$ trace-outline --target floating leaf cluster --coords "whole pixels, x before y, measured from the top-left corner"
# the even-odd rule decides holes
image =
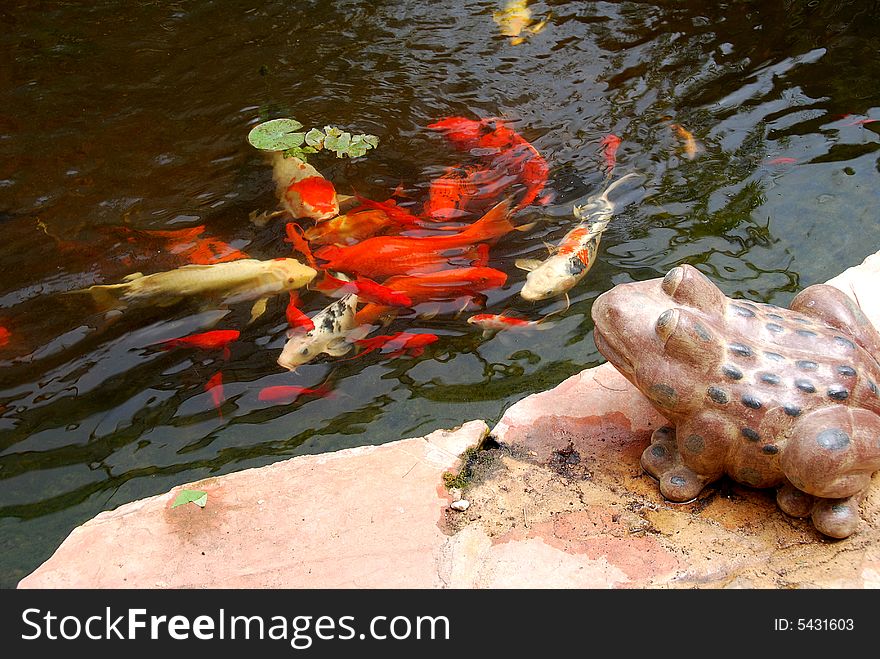
[[[291,156],[306,160],[307,155],[323,150],[334,152],[337,158],[348,156],[352,158],[364,156],[368,150],[378,145],[378,136],[366,134],[353,135],[336,127],[326,126],[321,130],[313,128],[305,132],[301,131],[304,125],[293,119],[283,118],[263,122],[253,127],[248,134],[248,142],[257,149],[271,151],[283,151],[286,156]]]

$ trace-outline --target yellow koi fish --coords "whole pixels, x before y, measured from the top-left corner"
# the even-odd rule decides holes
[[[679,124],[673,123],[671,127],[683,141],[683,148],[685,157],[689,159],[694,159],[699,152],[702,151],[702,147],[691,132],[686,129]]]
[[[133,305],[153,305],[161,307],[170,306],[188,298],[225,305],[243,301],[257,300],[252,311],[252,320],[261,315],[269,298],[278,293],[302,287],[312,281],[317,274],[315,270],[292,258],[282,258],[264,261],[253,259],[245,259],[206,265],[191,264],[169,271],[146,275],[135,273],[124,278],[122,283],[94,286],[70,292],[75,293],[89,293],[102,308],[118,308]]]
[[[510,38],[511,45],[517,45],[525,42],[525,37],[521,35],[525,31],[532,34],[536,34],[545,27],[549,19],[549,14],[545,19],[533,24],[533,18],[527,0],[509,0],[501,10],[493,12],[493,19],[499,26],[501,34]]]

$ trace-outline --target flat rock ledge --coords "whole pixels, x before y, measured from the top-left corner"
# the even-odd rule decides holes
[[[73,530],[51,557],[19,583],[19,588],[880,588],[880,474],[876,474],[861,507],[862,520],[855,534],[844,540],[830,540],[815,531],[809,521],[790,518],[777,508],[773,491],[755,490],[724,479],[706,488],[694,502],[676,505],[661,498],[655,481],[642,471],[638,460],[654,429],[667,423],[614,368],[606,364],[574,375],[550,391],[529,396],[509,408],[494,428],[479,420],[422,437],[292,459],[197,482],[105,512]],[[875,324],[880,326],[880,252],[828,281],[856,299]],[[207,505],[171,506],[181,488],[207,491]]]

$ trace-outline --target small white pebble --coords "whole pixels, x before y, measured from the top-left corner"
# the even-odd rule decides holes
[[[265,500],[263,499],[259,499],[257,502],[258,505],[263,505],[265,502]]]
[[[464,499],[460,499],[451,503],[450,506],[453,509],[459,511],[463,511],[467,510],[470,504],[468,500]]]

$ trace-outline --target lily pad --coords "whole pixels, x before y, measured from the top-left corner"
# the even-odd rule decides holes
[[[298,147],[305,141],[305,134],[299,131],[304,125],[293,119],[283,118],[264,122],[253,127],[250,131],[247,138],[250,144],[260,150],[281,151]]]
[[[207,500],[207,493],[203,491],[182,489],[179,493],[175,500],[172,504],[172,508],[189,503],[193,503],[203,508],[205,507]]]

